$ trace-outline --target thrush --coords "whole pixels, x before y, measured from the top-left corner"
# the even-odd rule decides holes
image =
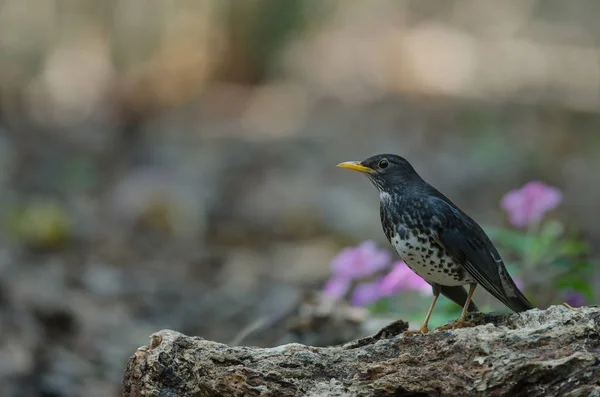
[[[489,238],[480,226],[445,196],[421,178],[408,161],[402,157],[391,154],[380,154],[359,162],[342,162],[338,167],[354,170],[365,174],[379,191],[380,203],[380,217],[383,230],[388,240],[408,267],[432,286],[433,298],[422,325],[418,331],[409,331],[408,334],[427,333],[429,320],[440,293],[464,308],[459,318],[452,326],[439,327],[438,330],[453,329],[473,325],[466,321],[467,312],[479,310],[472,299],[476,286],[480,285],[506,306],[517,313],[534,308],[517,286],[509,274],[499,253]],[[467,293],[464,285],[470,285]]]

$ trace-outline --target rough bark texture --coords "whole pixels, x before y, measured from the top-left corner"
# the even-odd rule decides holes
[[[292,344],[271,348],[233,347],[167,330],[153,334],[149,345],[140,348],[129,360],[124,377],[124,396],[432,396],[600,396],[600,309],[591,307],[574,310],[555,305],[547,310],[532,310],[521,314],[503,315],[475,314],[471,320],[479,325],[471,328],[436,332],[404,338],[400,334],[406,329],[406,323],[399,321],[385,328],[376,335],[340,346],[321,348]]]

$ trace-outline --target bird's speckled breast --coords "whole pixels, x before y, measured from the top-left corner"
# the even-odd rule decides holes
[[[432,237],[435,233],[431,219],[423,219],[418,202],[413,201],[410,209],[399,203],[394,203],[390,200],[381,200],[381,219],[384,233],[403,261],[416,273],[427,281],[447,286],[465,285],[474,281],[466,272],[460,264],[456,263]],[[394,211],[401,208],[400,213]]]
[[[403,261],[416,273],[427,281],[447,286],[455,286],[467,284],[473,281],[461,267],[453,262],[452,258],[446,254],[445,250],[439,246],[436,242],[424,234],[419,234],[408,231],[405,233],[397,233],[391,236],[390,241]]]

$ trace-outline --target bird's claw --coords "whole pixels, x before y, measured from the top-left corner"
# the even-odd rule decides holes
[[[411,331],[405,331],[403,334],[404,338],[405,337],[412,335],[423,335],[428,333],[429,331],[428,327],[426,326],[422,326],[420,329]]]
[[[450,325],[448,325],[442,326],[435,329],[437,331],[454,330],[460,328],[473,327],[475,324],[465,321],[460,321],[460,320],[455,323]]]

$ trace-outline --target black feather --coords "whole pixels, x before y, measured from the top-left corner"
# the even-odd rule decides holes
[[[433,222],[437,226],[434,238],[480,285],[508,307],[517,312],[528,310],[534,307],[521,292],[509,275],[501,258],[495,247],[478,224],[452,204],[449,200],[438,197],[430,197],[428,203]]]

